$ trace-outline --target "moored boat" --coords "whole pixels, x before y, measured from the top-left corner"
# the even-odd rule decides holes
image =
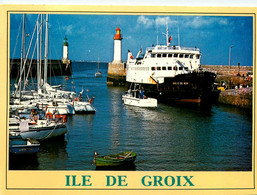
[[[95,97],[89,98],[88,94],[86,94],[87,98],[87,101],[83,100],[83,91],[85,90],[82,90],[79,94],[79,96],[73,99],[73,101],[69,104],[73,104],[72,105],[76,114],[93,114],[97,111],[96,110],[92,104],[93,104],[94,98]]]
[[[104,156],[98,156],[98,155],[95,151],[93,163],[97,166],[95,167],[105,167],[120,166],[132,164],[136,159],[136,153],[131,151],[127,151],[120,153],[116,154],[112,154]]]
[[[41,141],[55,137],[62,136],[66,134],[67,133],[66,120],[66,115],[62,115],[49,113],[46,113],[45,119],[36,119],[36,121],[33,119],[21,118],[23,119],[17,118],[12,118],[11,122],[9,126],[9,131],[10,135],[15,136],[20,136],[24,139],[28,139],[28,138],[37,140]]]
[[[96,110],[91,104],[91,103],[84,101],[74,101],[73,104],[74,109],[76,114],[93,114],[97,111]]]
[[[40,144],[37,140],[29,139],[31,138],[24,139],[20,136],[11,136],[10,134],[9,139],[9,150],[10,154],[18,155],[29,154],[36,154],[39,150]]]
[[[122,99],[124,104],[127,105],[141,107],[157,107],[157,99],[153,98],[146,97],[142,98],[143,99],[134,96],[130,93],[125,93],[127,94],[122,95]]]

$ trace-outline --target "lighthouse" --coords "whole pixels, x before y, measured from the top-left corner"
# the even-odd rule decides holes
[[[121,48],[122,38],[121,31],[119,27],[116,28],[116,33],[113,39],[114,39],[114,54],[113,63],[122,63],[121,56],[122,49]]]
[[[125,63],[122,62],[121,57],[122,51],[122,47],[121,42],[122,44],[122,38],[121,31],[119,27],[116,28],[116,33],[113,39],[114,39],[114,54],[113,61],[109,63],[108,62],[107,81],[107,85],[118,86],[120,86],[125,85],[126,79],[126,68]]]
[[[63,41],[63,56],[62,61],[63,63],[67,63],[69,61],[68,58],[68,40],[67,42],[68,38],[67,40],[66,35]]]

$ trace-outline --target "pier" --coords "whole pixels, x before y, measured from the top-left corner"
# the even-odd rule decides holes
[[[108,64],[107,81],[107,85],[110,86],[124,86],[126,82],[126,64],[124,63],[116,63],[112,62]]]
[[[248,109],[252,109],[252,98],[253,92],[252,87],[253,77],[252,79],[253,71],[253,67],[251,66],[232,66],[230,67],[226,65],[203,65],[201,66],[204,71],[208,71],[213,72],[217,74],[216,83],[217,83],[221,86],[224,86],[226,90],[223,90],[220,92],[218,102],[221,103],[236,106],[242,108]]]
[[[68,76],[72,75],[72,69],[71,62],[70,60],[68,64],[63,63],[62,60],[50,59],[48,61],[48,71],[49,75],[54,76],[59,76],[63,75]],[[19,75],[21,59],[10,59],[10,78],[16,78],[18,74]],[[26,64],[26,68],[25,72],[27,72],[29,68],[29,64],[31,63],[30,73],[32,77],[35,77],[37,73],[36,69],[37,65],[37,60],[33,59],[32,61],[29,59]],[[44,60],[42,60],[42,64],[44,64]]]

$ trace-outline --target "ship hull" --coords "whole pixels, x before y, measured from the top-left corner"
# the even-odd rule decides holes
[[[217,95],[218,92],[215,90],[213,85],[216,77],[216,74],[209,72],[195,72],[187,74],[181,74],[174,77],[168,77],[164,79],[164,83],[160,84],[141,84],[142,87],[144,87],[145,95],[151,97],[157,98],[159,102],[169,103],[180,102],[201,103],[205,103],[209,104],[215,102],[218,96]]]

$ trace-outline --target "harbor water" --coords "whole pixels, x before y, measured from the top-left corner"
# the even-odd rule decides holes
[[[107,63],[100,63],[100,70],[104,75],[100,78],[94,77],[97,67],[97,63],[73,62],[72,66],[73,74],[68,80],[65,76],[52,76],[48,81],[53,85],[58,84],[62,84],[64,90],[75,90],[78,92],[84,89],[84,97],[87,92],[90,97],[95,96],[94,105],[97,110],[95,114],[79,114],[68,116],[67,126],[68,132],[66,136],[56,139],[48,140],[41,143],[40,149],[36,156],[27,158],[23,158],[18,161],[10,158],[9,169],[16,170],[96,170],[92,164],[95,150],[101,155],[121,152],[127,150],[131,150],[137,153],[136,165],[130,169],[138,171],[252,171],[252,115],[251,111],[224,105],[214,105],[209,109],[203,109],[195,105],[174,105],[170,106],[160,103],[157,108],[152,109],[127,106],[122,104],[121,96],[127,88],[121,87],[109,87],[106,85],[107,71]]]

